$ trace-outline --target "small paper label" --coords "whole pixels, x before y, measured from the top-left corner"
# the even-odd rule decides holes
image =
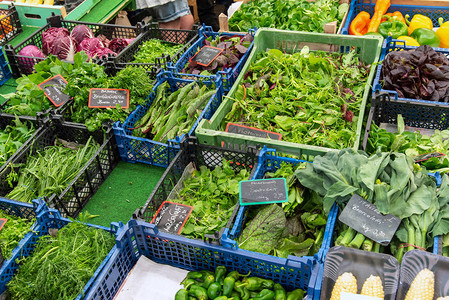
[[[343,210],[339,217],[339,220],[372,240],[385,246],[389,244],[397,229],[401,222],[399,218],[391,214],[385,215],[379,212],[375,205],[370,203],[358,195],[353,195]]]
[[[368,296],[357,294],[350,293],[346,292],[341,292],[340,296],[340,300],[382,300],[381,298]]]
[[[265,204],[287,202],[288,198],[287,186],[285,178],[279,178],[275,179],[270,179],[248,180],[239,182],[240,192],[240,205],[252,205]]]

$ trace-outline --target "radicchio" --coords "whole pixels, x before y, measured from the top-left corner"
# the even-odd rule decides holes
[[[125,39],[119,38],[115,38],[111,40],[109,44],[109,49],[110,49],[116,53],[119,53],[128,46],[129,42]]]
[[[28,45],[21,49],[19,53],[18,62],[23,68],[26,73],[32,73],[33,71],[34,65],[40,61],[36,59],[24,58],[19,56],[23,56],[36,57],[42,58],[45,58],[45,56],[38,47],[37,47],[33,45]]]
[[[94,35],[92,31],[88,26],[84,25],[76,25],[72,30],[70,34],[70,37],[78,44],[80,44],[83,40],[87,39],[94,38]]]
[[[100,39],[96,38],[89,38],[85,39],[78,45],[77,50],[78,52],[83,51],[85,51],[88,55],[90,51],[91,52],[95,51],[98,48],[104,48],[104,44],[102,43]]]
[[[54,45],[51,53],[59,58],[59,59],[74,63],[74,57],[76,50],[76,46],[75,42],[72,38],[68,37],[58,38],[54,43]]]
[[[63,28],[52,27],[42,32],[42,50],[45,55],[52,53],[52,49],[55,41],[61,38],[70,36],[70,32],[67,30],[69,29]]]

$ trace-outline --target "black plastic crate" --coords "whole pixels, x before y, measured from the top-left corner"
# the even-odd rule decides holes
[[[442,130],[449,128],[449,107],[447,104],[435,102],[414,101],[400,100],[392,99],[388,93],[379,93],[373,98],[371,108],[368,117],[362,146],[364,150],[366,148],[372,123],[379,125],[382,123],[390,124],[397,127],[397,117],[400,113],[404,120],[405,126],[435,130],[435,129]]]
[[[112,128],[108,128],[94,132],[89,132],[85,126],[65,121],[60,118],[55,118],[35,137],[34,141],[21,151],[0,173],[0,196],[6,196],[12,189],[7,182],[6,178],[13,170],[18,173],[21,165],[27,161],[27,157],[47,146],[53,145],[56,137],[67,141],[81,144],[85,144],[90,136],[99,144],[101,145],[99,149],[83,168],[79,173],[60,195],[54,194],[45,198],[50,207],[57,208],[63,216],[77,217],[80,212],[109,175],[120,160],[116,143],[113,135]]]
[[[6,43],[10,41],[19,34],[22,30],[21,24],[19,18],[18,13],[14,5],[13,4],[7,9],[0,9],[0,45],[4,45]]]
[[[23,143],[23,145],[2,165],[0,165],[0,174],[2,174],[3,170],[8,164],[12,162],[17,155],[24,149],[31,144],[35,137],[39,135],[42,130],[44,130],[45,125],[48,121],[48,119],[39,119],[31,117],[24,116],[20,116],[6,115],[0,113],[0,129],[4,130],[7,126],[12,124],[17,117],[21,122],[28,122],[34,125],[35,131],[27,141]]]
[[[114,76],[119,71],[129,66],[136,66],[144,68],[150,77],[154,80],[161,69],[167,69],[167,63],[170,62],[175,63],[182,55],[198,38],[198,26],[194,24],[194,28],[190,30],[163,29],[159,27],[157,23],[151,23],[144,27],[143,32],[135,41],[115,57],[109,57],[109,65],[112,70]],[[133,63],[134,57],[143,43],[152,39],[157,39],[168,43],[184,45],[176,54],[172,56],[166,55],[156,58],[154,63]]]
[[[184,172],[191,163],[198,170],[201,166],[205,166],[211,170],[218,166],[222,166],[223,159],[228,160],[232,169],[237,173],[244,168],[255,170],[257,166],[258,158],[258,151],[254,148],[249,147],[246,151],[242,151],[199,144],[197,138],[190,137],[181,143],[181,149],[177,154],[164,173],[151,194],[144,207],[135,211],[133,215],[133,219],[143,220],[150,223],[161,204],[168,199],[170,194],[174,189],[176,185],[181,183],[184,179]],[[207,238],[220,242],[221,235],[225,228],[221,228],[219,233],[214,236],[208,236]],[[235,209],[226,227],[232,226],[232,222],[235,218],[234,214],[239,210]]]
[[[34,45],[41,49],[42,49],[42,32],[52,27],[61,27],[66,28],[70,31],[76,26],[81,24],[87,26],[92,29],[94,36],[102,34],[108,39],[117,38],[136,38],[142,31],[142,26],[140,23],[135,26],[126,26],[85,22],[64,20],[60,15],[48,17],[47,20],[47,24],[18,45],[17,46],[5,45],[5,50],[12,72],[14,78],[18,78],[23,74],[30,74],[35,64],[41,61],[45,60],[45,58],[41,58],[19,55],[20,50],[29,45]],[[103,58],[101,59],[94,59],[95,62],[101,65],[105,65],[108,74],[107,58]]]

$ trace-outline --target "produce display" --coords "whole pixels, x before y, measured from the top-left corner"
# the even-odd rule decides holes
[[[449,172],[449,160],[447,157],[449,154],[449,131],[447,130],[440,131],[436,129],[434,134],[430,136],[421,134],[419,131],[411,132],[404,130],[404,122],[402,116],[398,114],[398,133],[393,133],[389,132],[385,129],[381,129],[374,123],[372,123],[366,149],[366,153],[373,154],[377,151],[388,152],[390,151],[403,153],[408,156],[413,157],[427,153],[438,152],[445,154],[446,156],[441,157],[434,157],[419,163],[423,166],[430,172],[438,172],[442,174]]]
[[[19,118],[16,118],[13,122],[13,124],[7,125],[4,129],[0,129],[0,166],[6,163],[6,162],[32,135],[35,131],[35,126],[30,122],[21,122]]]
[[[321,246],[327,221],[322,211],[322,199],[314,192],[306,189],[301,185],[294,174],[295,168],[290,164],[283,162],[280,168],[273,173],[269,173],[265,174],[265,178],[285,178],[288,186],[289,201],[281,204],[261,205],[257,209],[249,210],[245,225],[243,230],[237,241],[239,248],[243,249],[286,258],[290,255],[303,256],[316,254]],[[265,227],[264,224],[270,224]]]
[[[80,24],[74,27],[71,32],[67,28],[57,27],[50,27],[42,33],[42,49],[40,49],[34,45],[29,45],[20,50],[19,55],[43,58],[51,54],[57,56],[59,59],[74,63],[74,56],[76,52],[84,51],[88,54],[89,58],[106,56],[109,54],[116,55],[129,45],[133,39],[115,38],[109,41],[105,36],[101,35],[95,37],[92,31],[88,26]],[[23,58],[19,58],[19,63],[21,62],[31,68],[27,63],[30,60]]]
[[[134,124],[133,136],[147,137],[154,141],[166,143],[169,139],[173,139],[177,136],[188,133],[201,113],[202,110],[216,91],[211,85],[209,88],[204,84],[201,88],[195,81],[189,84],[168,95],[169,87],[167,81],[158,86],[155,97],[147,112]]]
[[[64,92],[73,97],[66,113],[66,119],[71,121],[85,124],[90,131],[94,131],[102,127],[103,122],[116,121],[124,121],[129,114],[140,104],[144,103],[152,88],[152,84],[146,76],[145,70],[130,66],[122,70],[114,77],[107,77],[103,67],[88,61],[88,56],[84,53],[77,53],[74,57],[74,64],[67,63],[51,56],[36,65],[36,72],[27,76],[23,76],[17,80],[18,87],[16,93],[2,95],[9,100],[3,112],[20,115],[35,116],[39,112],[46,111],[53,106],[38,85],[47,79],[59,74],[66,79],[68,83]],[[120,107],[101,109],[88,107],[89,92],[91,88],[109,88],[130,89],[129,107],[124,109]]]
[[[217,58],[207,66],[203,66],[198,64],[193,60],[187,63],[181,73],[185,73],[197,75],[208,75],[215,74],[219,71],[223,71],[229,68],[234,68],[242,58],[250,46],[254,38],[251,34],[247,33],[246,35],[242,36],[237,35],[233,36],[223,35],[218,35],[215,39],[211,36],[204,40],[202,46],[209,46],[224,49]]]
[[[49,146],[28,157],[26,164],[20,168],[17,174],[13,169],[8,175],[7,179],[10,186],[15,188],[5,197],[15,200],[25,202],[29,202],[39,197],[51,196],[53,194],[61,194],[98,150],[99,146],[91,137],[84,145],[80,145],[60,139],[55,139],[55,146]]]
[[[12,299],[74,299],[82,292],[85,285],[92,276],[114,245],[115,239],[111,234],[103,230],[87,226],[85,223],[88,219],[88,215],[80,215],[80,222],[76,221],[70,223],[60,229],[55,237],[48,235],[40,238],[35,249],[30,256],[23,260],[18,272],[8,284],[8,289]]]
[[[294,54],[287,54],[275,49],[260,53],[253,62],[234,96],[232,110],[224,117],[223,132],[227,122],[231,122],[275,132],[282,134],[282,140],[298,143],[340,149],[353,146],[356,137],[357,123],[366,82],[370,69],[370,65],[366,65],[360,61],[355,52],[341,54],[321,51],[313,52],[309,51],[308,47],[304,47],[301,51]]]
[[[229,20],[229,27],[230,31],[245,32],[249,29],[256,27],[258,28],[265,27],[288,30],[314,32],[324,32],[324,25],[337,20],[337,27],[340,25],[345,15],[349,9],[349,4],[345,3],[339,4],[338,0],[320,0],[314,1],[298,0],[253,0],[241,6],[240,10],[236,11]]]
[[[156,39],[151,39],[144,42],[139,46],[139,50],[134,56],[133,63],[155,63],[156,58],[164,57],[169,56],[171,57],[177,53],[181,49],[185,46],[166,42]]]
[[[428,100],[447,103],[449,100],[449,60],[442,52],[437,52],[432,48],[428,46],[421,46],[415,49],[403,51],[393,51],[386,55],[382,63],[382,69],[381,80],[383,83],[383,89],[396,91],[399,98],[407,98]]]
[[[177,292],[175,296],[175,300],[187,300],[192,298],[204,300],[212,299],[219,300],[234,300],[243,299],[266,300],[276,299],[297,300],[303,299],[305,293],[302,289],[297,289],[287,292],[282,285],[271,280],[257,277],[250,277],[250,273],[246,274],[241,274],[236,271],[227,272],[226,266],[217,266],[214,272],[206,270],[189,272],[186,277],[181,283],[185,287]]]
[[[0,218],[8,219],[5,224],[1,229],[0,234],[0,242],[1,252],[5,260],[9,259],[12,255],[14,248],[18,246],[20,242],[30,230],[31,226],[35,220],[31,220],[7,214],[2,210],[0,210]]]
[[[443,175],[441,186],[437,188],[435,181],[427,175],[426,169],[414,164],[412,159],[403,154],[392,152],[380,152],[370,156],[360,151],[346,149],[339,152],[328,152],[324,157],[316,157],[313,164],[307,164],[305,168],[296,170],[295,174],[303,186],[317,192],[323,199],[323,207],[326,215],[335,202],[342,208],[353,194],[357,194],[374,204],[382,214],[392,214],[399,217],[402,221],[390,245],[390,251],[400,262],[405,252],[414,249],[427,249],[432,245],[434,237],[449,233],[449,227],[446,222],[449,206],[449,179],[448,175]],[[366,239],[365,236],[349,227],[344,233],[336,233],[343,236],[339,242],[345,246],[360,248]],[[369,250],[376,249],[372,246]]]
[[[213,234],[226,226],[230,218],[239,197],[239,181],[248,180],[250,175],[249,171],[245,169],[236,174],[230,166],[228,161],[223,160],[223,167],[217,166],[213,171],[204,166],[199,167],[199,170],[194,170],[191,176],[186,178],[183,183],[183,189],[179,192],[178,197],[172,202],[193,206],[194,208],[190,216],[182,229],[181,234],[188,237],[203,239],[206,234]]]
[[[376,2],[374,13],[372,17],[368,12],[364,11],[359,12],[357,16],[351,21],[349,29],[349,34],[354,35],[379,34],[385,38],[389,36],[394,39],[403,40],[407,46],[414,46],[427,45],[431,47],[449,48],[449,22],[444,22],[444,18],[439,18],[439,23],[440,27],[434,31],[433,21],[427,16],[420,14],[415,14],[411,20],[409,15],[403,16],[401,12],[397,11],[387,13],[391,4],[391,0],[381,0]]]
[[[333,288],[332,293],[330,300],[339,300],[342,292],[357,294],[358,290],[357,285],[357,280],[355,276],[350,272],[346,272],[338,277]],[[382,281],[380,277],[372,275],[367,278],[363,284],[360,294],[366,296],[377,297],[384,300],[384,291]],[[413,299],[418,299],[416,298],[410,298]]]

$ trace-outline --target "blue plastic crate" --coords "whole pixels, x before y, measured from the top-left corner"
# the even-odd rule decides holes
[[[3,51],[3,47],[0,46],[0,86],[1,86],[12,77],[12,74],[8,63],[5,58],[5,56]]]
[[[276,150],[264,147],[260,152],[259,158],[259,162],[256,169],[253,173],[252,179],[262,179],[267,172],[273,172],[277,170],[283,162],[296,166],[298,164],[306,161],[291,158],[278,156]],[[234,223],[231,229],[225,229],[221,239],[222,245],[229,248],[238,249],[238,245],[235,239],[237,239],[242,232],[245,222],[246,212],[248,208],[247,206],[240,206]],[[318,253],[314,256],[320,263],[324,262],[324,257],[330,247],[330,244],[332,239],[333,229],[335,225],[338,209],[336,205],[334,205],[329,214],[322,245]],[[280,259],[276,257],[271,257],[274,259]]]
[[[112,299],[141,255],[143,255],[156,262],[188,270],[214,270],[217,265],[225,265],[229,271],[234,270],[244,273],[251,271],[251,275],[271,279],[289,289],[301,288],[307,291],[308,295],[307,299],[312,299],[319,269],[316,260],[312,258],[289,257],[288,259],[273,259],[272,257],[243,250],[228,249],[200,241],[188,239],[175,235],[159,232],[155,225],[134,220],[130,220],[117,238],[117,248],[111,258],[86,296],[87,299]]]
[[[419,99],[403,98],[398,97],[397,91],[388,90],[384,89],[381,83],[382,62],[387,54],[393,51],[398,51],[416,49],[416,46],[407,46],[404,41],[393,39],[389,36],[383,43],[382,51],[373,84],[372,96],[375,97],[376,93],[380,93],[382,92],[387,93],[393,96],[395,100],[412,101],[410,102],[431,104],[444,106],[448,106],[449,103],[433,101]],[[435,51],[443,53],[445,56],[449,57],[449,49],[445,48],[433,48]]]
[[[42,200],[35,200],[37,220],[31,230],[22,240],[19,244],[13,251],[12,257],[8,260],[4,262],[0,270],[0,293],[3,293],[6,289],[7,285],[20,267],[19,260],[30,256],[35,248],[39,238],[49,233],[49,229],[60,229],[72,221],[66,218],[62,218],[60,212],[54,209],[49,209]],[[87,293],[102,269],[109,260],[116,248],[115,244],[114,246],[103,261],[90,280],[86,284],[81,294],[75,299],[83,299],[83,295]],[[112,234],[117,235],[123,226],[123,224],[112,223],[110,228],[95,225],[87,224],[89,226],[108,231]],[[25,210],[29,209],[28,205],[25,205]],[[5,200],[5,202],[15,202],[10,200]],[[14,207],[11,211],[14,211]]]
[[[184,78],[195,80],[198,80],[215,77],[213,76],[199,75],[187,74],[182,72],[182,71],[191,58],[204,46],[204,41],[209,37],[215,38],[220,35],[227,36],[244,36],[246,33],[229,33],[223,32],[219,33],[213,31],[212,27],[208,26],[204,26],[199,29],[199,38],[179,59],[174,65],[170,62],[167,64],[168,70],[173,72],[177,76]],[[229,92],[246,62],[255,42],[253,41],[247,51],[233,68],[227,68],[226,70],[217,72],[222,76],[223,82],[223,87],[225,92]],[[250,30],[249,33],[254,37],[256,30]]]
[[[410,15],[410,21],[415,14],[419,14],[424,15],[428,17],[432,20],[434,27],[439,27],[438,18],[442,17],[446,21],[449,17],[449,7],[439,6],[430,6],[408,5],[400,5],[392,4],[389,8],[387,12],[391,12],[398,11],[402,13],[405,18],[406,14]],[[373,15],[376,1],[369,1],[365,4],[363,0],[353,0],[351,3],[350,8],[346,22],[341,32],[343,34],[349,34],[349,27],[351,23],[358,14],[362,11],[367,11],[372,17]]]
[[[179,143],[183,140],[184,135],[168,141],[168,143],[161,143],[149,139],[132,136],[132,129],[136,121],[140,119],[148,110],[152,104],[155,97],[157,88],[163,83],[167,81],[169,84],[172,92],[177,90],[192,82],[192,80],[177,78],[170,72],[166,72],[159,73],[157,82],[144,105],[139,105],[135,111],[130,114],[123,124],[118,121],[113,126],[114,133],[122,160],[129,162],[139,162],[167,168],[170,163],[176,155],[180,148]],[[201,82],[208,86],[215,85],[216,89],[216,93],[212,96],[202,111],[202,112],[188,133],[191,137],[199,123],[202,119],[210,119],[221,103],[224,93],[221,78],[218,74],[216,77],[205,78]]]

